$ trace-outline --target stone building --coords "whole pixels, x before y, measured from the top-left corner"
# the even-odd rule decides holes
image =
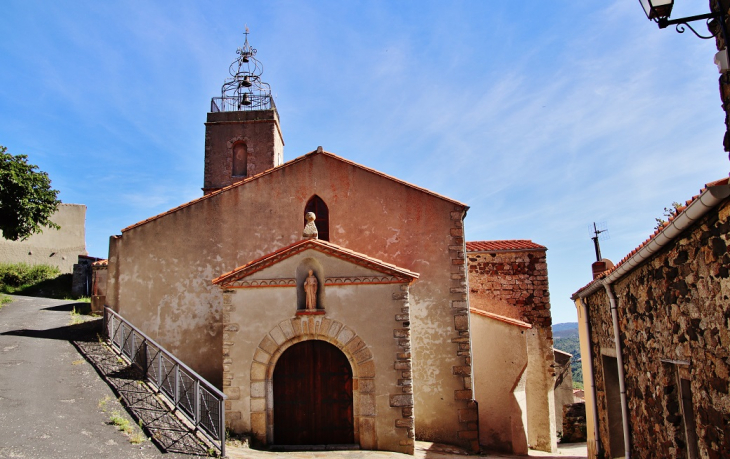
[[[477,398],[480,403],[480,440],[482,444],[492,444],[494,449],[526,455],[528,447],[550,451],[555,450],[557,443],[555,419],[554,391],[555,373],[553,368],[552,329],[547,275],[546,248],[529,240],[499,240],[466,242],[473,349]],[[494,381],[493,375],[498,372],[502,375],[499,382]]]
[[[115,310],[227,394],[226,421],[231,430],[250,433],[263,444],[355,443],[362,448],[414,453],[414,438],[464,446],[472,450],[501,448],[526,451],[527,438],[536,448],[553,450],[555,433],[550,414],[518,422],[524,438],[518,447],[506,446],[517,435],[500,438],[478,435],[484,419],[501,432],[511,417],[488,408],[497,386],[511,396],[515,381],[527,381],[527,405],[549,410],[552,389],[550,321],[544,246],[515,254],[530,272],[517,274],[531,283],[509,282],[513,293],[498,296],[518,308],[520,320],[492,313],[488,306],[470,311],[464,228],[467,205],[324,151],[322,147],[283,163],[283,138],[276,106],[253,66],[255,52],[245,42],[220,98],[214,98],[206,123],[204,196],[123,229],[121,235],[111,236],[108,262],[94,265],[100,284],[94,286],[94,298]],[[504,346],[490,332],[500,328],[521,349],[517,366],[506,360],[491,375],[475,375],[476,347],[486,359],[490,347]],[[536,359],[533,376],[520,376],[533,371],[527,360]],[[315,217],[316,239],[311,224],[310,212]],[[523,286],[528,293],[511,298]],[[476,343],[475,330],[486,333]]]
[[[592,458],[602,452],[608,457],[631,457],[726,458],[730,449],[730,300],[730,254],[728,250],[730,222],[730,186],[726,178],[709,184],[677,211],[667,223],[614,267],[598,262],[594,264],[595,279],[572,295],[578,310],[587,415],[589,452]]]
[[[0,262],[5,263],[45,264],[58,267],[61,273],[72,273],[79,255],[87,255],[85,243],[85,222],[86,206],[78,204],[60,204],[56,212],[50,220],[59,225],[61,229],[44,228],[42,233],[32,235],[28,239],[21,241],[11,241],[0,238]]]
[[[555,422],[557,436],[563,435],[563,429],[564,409],[569,405],[576,403],[573,386],[571,366],[572,355],[554,348],[556,379],[554,387]]]

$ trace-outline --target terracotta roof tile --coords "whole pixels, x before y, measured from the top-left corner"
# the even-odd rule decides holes
[[[305,160],[312,156],[319,154],[332,158],[361,169],[388,179],[417,190],[468,209],[467,205],[424,188],[420,187],[367,167],[325,151],[315,150],[306,154],[263,172],[247,178],[197,199],[188,202],[162,213],[141,221],[122,229],[122,233],[182,209],[204,200],[209,199],[219,194],[253,181]]]
[[[471,313],[490,318],[506,323],[519,326],[523,328],[531,329],[532,325],[528,323],[519,320],[504,316],[484,311],[474,308],[470,308]]]
[[[530,240],[496,240],[492,241],[478,241],[466,242],[466,248],[467,252],[481,252],[504,251],[538,250],[547,250],[546,247],[535,243]]]
[[[606,271],[575,292],[572,297],[574,297],[582,291],[586,289],[596,282],[606,277],[619,268],[644,247],[648,244],[659,234],[693,202],[703,193],[711,187],[730,184],[730,178],[723,178],[718,180],[708,183],[702,188],[698,194],[686,201],[684,205],[679,206],[662,226],[657,229],[643,242],[624,257],[610,269]]]
[[[98,266],[96,267],[103,266],[108,266],[108,259],[103,259],[92,263],[92,266]]]

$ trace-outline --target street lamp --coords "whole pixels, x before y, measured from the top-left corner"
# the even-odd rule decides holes
[[[669,19],[674,4],[674,0],[639,0],[646,14],[648,19],[655,21],[661,29],[665,28],[671,25],[676,25],[676,29],[678,33],[685,33],[685,26],[691,30],[698,37],[704,39],[709,39],[713,38],[717,35],[718,31],[709,36],[705,36],[698,33],[689,23],[698,20],[707,20],[708,27],[712,19],[719,19],[719,29],[722,33],[722,37],[725,41],[727,37],[726,24],[726,14],[721,6],[719,12],[714,12],[677,19]]]

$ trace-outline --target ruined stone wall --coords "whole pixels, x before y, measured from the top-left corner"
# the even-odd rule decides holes
[[[632,271],[613,286],[618,302],[618,313],[628,406],[632,456],[639,458],[662,457],[688,457],[677,378],[677,373],[690,380],[691,404],[696,425],[697,446],[701,457],[720,458],[730,450],[730,398],[729,394],[730,348],[730,256],[728,249],[730,225],[730,200],[711,211],[648,261]],[[601,441],[606,449],[610,449],[606,425],[606,401],[601,350],[614,347],[610,313],[606,294],[602,288],[588,298]]]
[[[531,448],[553,452],[557,447],[555,416],[554,384],[555,378],[552,330],[548,285],[546,249],[508,251],[471,251],[467,253],[469,295],[470,307],[529,323],[534,327],[527,331],[528,357],[527,377],[528,441]]]
[[[468,259],[470,302],[471,307],[523,321],[544,329],[551,329],[552,323],[549,298],[546,255],[544,250],[497,252],[468,252]],[[552,332],[549,338],[552,342]]]

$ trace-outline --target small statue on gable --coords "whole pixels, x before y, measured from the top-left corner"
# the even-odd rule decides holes
[[[317,296],[318,282],[316,277],[311,269],[308,272],[308,276],[304,283],[304,289],[306,296],[306,310],[313,311],[317,309]]]
[[[306,239],[318,239],[318,231],[315,223],[316,215],[312,212],[308,212],[304,215],[307,222],[304,228],[302,236]]]

